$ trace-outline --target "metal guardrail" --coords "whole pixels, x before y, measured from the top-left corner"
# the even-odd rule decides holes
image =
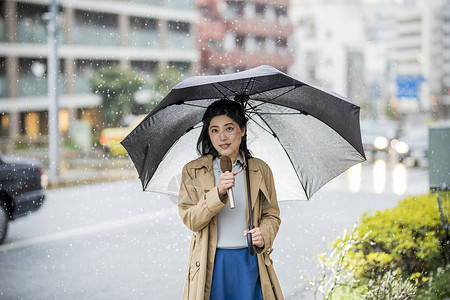
[[[437,199],[439,211],[439,216],[441,225],[442,225],[444,236],[445,237],[443,241],[441,241],[447,261],[450,261],[450,233],[449,235],[450,227],[450,186],[445,183],[440,185],[430,186],[430,190],[432,194],[437,194]]]
[[[430,187],[430,189],[433,194],[437,194],[437,198],[439,210],[439,215],[441,224],[448,232],[450,225],[450,186],[444,183],[444,184],[433,186]]]

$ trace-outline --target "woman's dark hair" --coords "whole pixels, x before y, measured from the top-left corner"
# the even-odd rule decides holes
[[[197,144],[197,150],[200,155],[204,155],[211,154],[216,158],[219,154],[212,144],[209,135],[209,128],[211,120],[216,116],[225,115],[232,119],[232,120],[238,124],[241,130],[245,129],[248,120],[245,115],[244,109],[239,103],[232,100],[227,100],[223,99],[214,102],[208,106],[204,114],[202,119],[203,125]],[[247,130],[241,140],[240,149],[246,157],[251,157],[251,153],[247,148]]]

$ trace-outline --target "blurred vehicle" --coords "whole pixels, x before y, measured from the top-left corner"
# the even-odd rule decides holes
[[[391,142],[398,137],[400,125],[401,124],[397,121],[388,120],[384,121],[366,120],[361,120],[361,131],[363,143],[364,150],[369,153],[371,153],[373,158],[378,152],[388,153],[390,149]]]
[[[393,141],[393,146],[397,154],[398,161],[409,165],[415,166],[427,164],[428,160],[428,148],[429,144],[428,133],[428,128],[424,126],[415,126],[406,128],[401,135],[397,141]]]
[[[142,114],[135,117],[133,122],[129,126],[123,127],[106,128],[101,131],[99,140],[100,144],[104,147],[105,151],[110,154],[116,156],[123,155],[121,156],[128,154],[124,147],[119,142],[130,132],[145,118],[146,114]]]
[[[48,181],[40,162],[31,159],[15,158],[10,158],[0,154],[0,243],[3,241],[6,235],[9,222],[26,215],[30,212],[38,210],[42,205],[45,198],[45,193],[44,189],[47,185]]]

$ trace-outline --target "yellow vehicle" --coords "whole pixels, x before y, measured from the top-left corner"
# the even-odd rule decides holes
[[[144,119],[146,115],[144,114],[142,115],[138,115],[135,119],[129,126],[125,127],[106,128],[102,130],[100,135],[99,142],[105,149],[108,153],[115,156],[126,155],[127,153],[126,149],[119,142],[140,123]]]

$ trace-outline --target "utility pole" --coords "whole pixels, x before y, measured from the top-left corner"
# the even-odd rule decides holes
[[[47,21],[48,35],[48,48],[49,52],[47,61],[48,65],[48,97],[49,101],[48,114],[48,126],[49,148],[49,179],[54,180],[59,176],[60,156],[59,152],[60,148],[59,128],[59,123],[58,116],[59,112],[58,97],[58,85],[59,65],[57,43],[58,43],[57,36],[57,19],[58,11],[57,0],[50,0],[49,11],[46,17]]]

